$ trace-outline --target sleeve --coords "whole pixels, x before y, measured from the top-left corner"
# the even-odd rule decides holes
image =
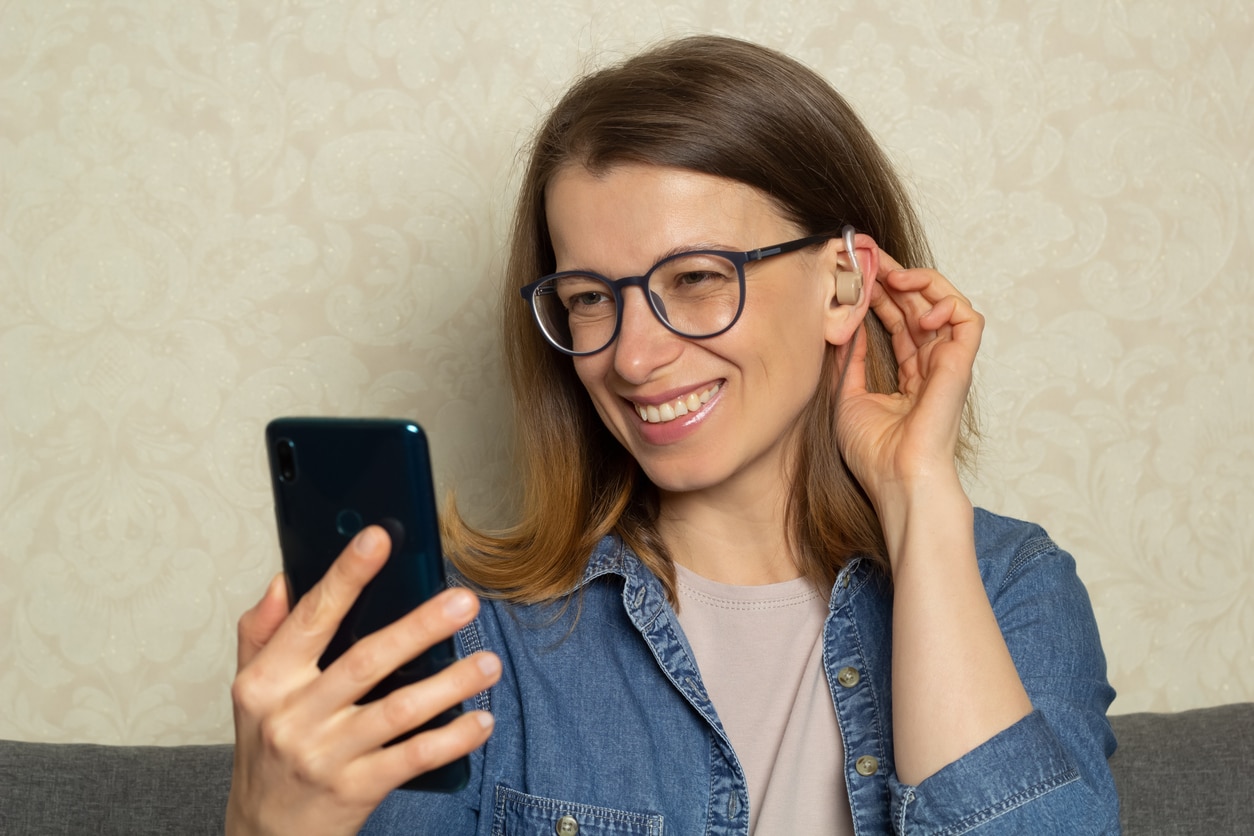
[[[1038,528],[1025,538],[1020,524],[1015,546],[1006,550],[1005,536],[992,551],[1013,556],[1008,560],[984,561],[981,547],[981,569],[994,611],[1034,710],[1031,714],[913,787],[890,779],[894,831],[903,834],[1069,834],[1119,834],[1118,799],[1107,759],[1115,750],[1115,739],[1105,713],[1115,694],[1106,678],[1106,663],[1089,597],[1075,570],[1075,562]]]

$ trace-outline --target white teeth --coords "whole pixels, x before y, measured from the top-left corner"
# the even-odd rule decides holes
[[[664,403],[659,406],[635,404],[637,413],[643,421],[650,423],[664,423],[698,410],[704,404],[708,403],[713,396],[719,391],[721,384],[716,384],[709,389],[699,393],[692,393],[673,402]]]

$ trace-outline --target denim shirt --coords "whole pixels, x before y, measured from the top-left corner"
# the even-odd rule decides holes
[[[393,791],[367,822],[363,832],[498,836],[577,833],[581,836],[748,833],[748,793],[743,770],[704,688],[698,666],[660,583],[619,539],[609,536],[595,548],[576,593],[558,603],[526,607],[486,599],[477,619],[458,634],[459,653],[493,649],[504,663],[501,680],[469,706],[493,711],[497,723],[490,741],[471,755],[471,778],[466,788],[451,794]],[[843,740],[844,771],[856,834],[1118,834],[1118,799],[1107,763],[1116,743],[1104,712],[1114,697],[1088,596],[1069,557],[1037,526],[977,511],[975,525],[979,569],[989,598],[1034,709],[1030,715],[916,785],[903,784],[894,775],[891,700],[891,586],[866,560],[855,559],[838,575],[823,636],[825,669]]]

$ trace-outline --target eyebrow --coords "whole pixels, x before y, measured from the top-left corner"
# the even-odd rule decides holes
[[[739,252],[739,250],[729,249],[727,245],[723,245],[707,242],[700,242],[695,244],[683,246],[678,246],[665,253],[658,261],[664,260],[673,256],[690,252],[711,250],[723,252]]]

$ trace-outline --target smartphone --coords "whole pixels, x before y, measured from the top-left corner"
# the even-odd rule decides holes
[[[358,640],[400,618],[445,588],[444,566],[427,439],[420,425],[403,419],[361,419],[313,417],[285,417],[272,420],[265,429],[280,548],[292,605],[315,585],[354,536],[368,524],[383,526],[391,538],[391,552],[384,567],[366,586],[344,618],[318,663],[323,670]],[[384,679],[358,702],[366,703],[442,670],[457,659],[451,637],[426,651]],[[406,782],[402,789],[452,791],[464,787],[469,775],[469,759],[465,757]],[[447,724],[462,712],[459,705],[387,743],[391,746],[423,730]]]

